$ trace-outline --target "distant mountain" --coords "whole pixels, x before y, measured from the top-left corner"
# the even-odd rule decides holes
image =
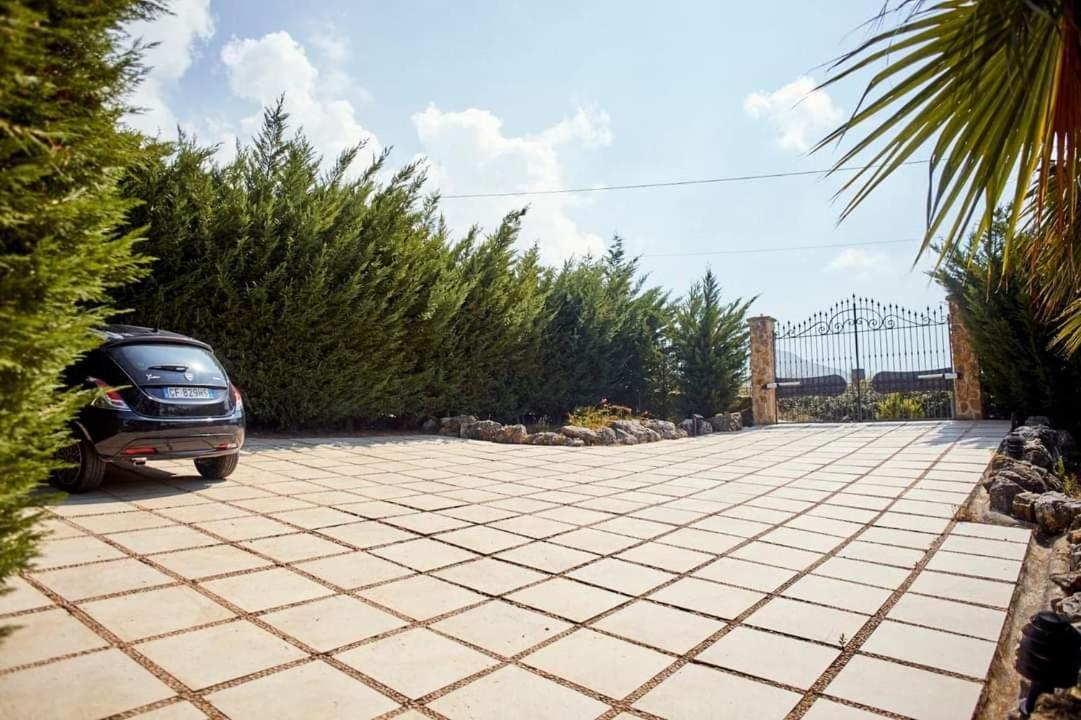
[[[839,375],[847,378],[847,372],[811,361],[789,351],[783,350],[777,350],[775,371],[776,377],[793,378],[803,378],[833,375]]]

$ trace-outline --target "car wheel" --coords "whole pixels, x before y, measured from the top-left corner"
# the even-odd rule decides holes
[[[202,477],[209,479],[221,480],[229,476],[236,468],[238,464],[239,456],[238,452],[233,454],[208,458],[199,458],[194,461],[196,469]]]
[[[74,493],[90,492],[99,488],[104,477],[106,464],[96,452],[91,444],[86,439],[81,439],[62,449],[58,454],[59,458],[71,464],[71,466],[53,472],[52,477],[53,484],[66,491]]]

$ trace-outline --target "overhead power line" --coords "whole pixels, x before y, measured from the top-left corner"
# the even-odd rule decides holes
[[[841,168],[756,174],[675,181],[574,188],[522,191],[453,194],[442,195],[441,199],[447,200],[460,199],[534,196],[644,189],[728,183],[813,175],[824,175],[830,172],[844,172],[864,170],[875,165],[865,165],[863,166],[846,166]],[[900,166],[905,166],[926,164],[928,160],[914,160],[901,163]]]
[[[655,257],[680,257],[769,253],[810,250],[870,246],[918,242],[918,239],[898,239],[892,240],[826,244],[794,246],[710,251],[671,253],[649,253],[638,256],[646,258]]]

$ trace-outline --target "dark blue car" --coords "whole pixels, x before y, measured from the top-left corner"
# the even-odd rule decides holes
[[[197,471],[205,478],[223,479],[235,470],[245,435],[242,397],[208,345],[193,338],[156,329],[124,325],[109,325],[101,331],[105,342],[67,370],[69,384],[99,390],[96,399],[81,411],[72,428],[78,441],[60,453],[73,466],[54,474],[54,482],[63,489],[80,493],[98,488],[108,463],[142,464],[151,459],[193,458]]]

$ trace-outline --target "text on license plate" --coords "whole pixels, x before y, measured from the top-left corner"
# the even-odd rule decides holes
[[[193,387],[165,387],[165,397],[172,399],[208,399],[211,397],[209,388]]]

